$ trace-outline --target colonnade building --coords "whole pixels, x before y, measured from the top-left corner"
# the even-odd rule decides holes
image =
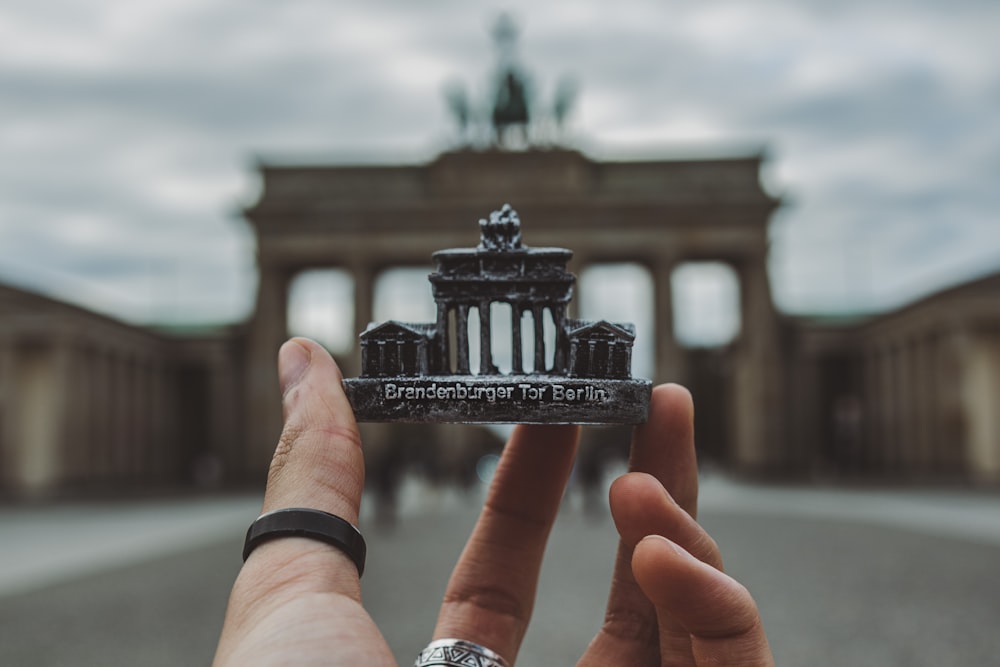
[[[508,200],[531,225],[531,240],[540,247],[573,248],[573,255],[554,255],[557,277],[599,265],[626,263],[642,268],[652,289],[652,330],[631,332],[606,321],[584,335],[628,346],[631,334],[653,342],[652,380],[684,382],[697,401],[696,431],[702,456],[735,471],[758,474],[815,474],[1000,483],[1000,313],[996,308],[1000,279],[990,276],[942,291],[896,311],[844,324],[783,316],[774,309],[767,267],[771,216],[781,201],[760,186],[761,153],[692,159],[601,161],[564,149],[465,149],[445,153],[426,163],[386,166],[262,164],[260,197],[244,212],[257,242],[259,282],[254,313],[246,322],[208,332],[168,332],[127,325],[23,290],[3,289],[0,300],[0,495],[31,495],[207,479],[260,484],[282,428],[275,355],[288,334],[288,291],[297,274],[315,268],[338,268],[353,279],[351,304],[329,304],[354,315],[354,331],[361,335],[372,318],[376,279],[391,268],[424,266],[435,250],[469,246],[474,237],[469,223]],[[427,340],[426,368],[447,364],[453,372],[493,373],[498,365],[497,340],[486,336],[496,295],[463,296],[448,272],[465,275],[470,255],[440,254],[438,276],[431,281],[439,309],[437,321],[409,329]],[[738,283],[739,331],[731,341],[712,350],[687,347],[675,335],[672,278],[679,266],[706,260],[729,266]],[[569,340],[579,320],[558,278],[558,290],[537,301],[528,287],[506,305],[513,327],[551,318],[565,337],[552,353],[531,336],[511,361],[525,372],[584,363],[592,349]],[[398,452],[399,431],[365,424],[366,453]],[[459,426],[444,426],[433,436],[458,460],[477,436]],[[479,359],[469,358],[459,325],[474,309],[480,317]],[[336,356],[347,378],[363,374],[361,341]],[[422,356],[396,362],[419,371]]]
[[[693,261],[716,261],[729,266],[739,282],[740,333],[723,352],[726,377],[711,380],[720,386],[701,402],[700,413],[711,414],[737,436],[723,454],[733,464],[751,471],[782,467],[789,458],[781,425],[782,377],[778,315],[772,303],[767,270],[769,219],[780,202],[760,187],[761,154],[713,158],[609,162],[595,161],[577,151],[551,148],[520,151],[470,148],[447,152],[425,164],[381,166],[263,164],[261,197],[245,212],[258,241],[259,284],[256,311],[247,328],[248,378],[245,395],[249,432],[244,469],[266,470],[281,425],[274,354],[287,335],[288,292],[296,275],[312,269],[337,269],[349,275],[353,286],[354,329],[360,334],[372,320],[375,284],[381,274],[396,267],[422,267],[438,249],[475,246],[476,230],[469,224],[504,202],[510,202],[529,226],[532,247],[573,249],[565,259],[565,271],[580,276],[590,266],[627,263],[643,267],[652,289],[652,331],[635,332],[653,345],[653,381],[685,381],[700,374],[699,361],[675,338],[672,280],[675,269]],[[445,279],[431,278],[436,297],[455,319],[470,311],[458,307]],[[346,378],[361,375],[361,353],[357,347],[338,356]],[[576,319],[576,297],[563,313],[556,298],[551,318]],[[379,429],[373,426],[368,441],[378,449]],[[462,263],[461,256],[443,255],[434,261]],[[465,301],[480,314],[493,312],[474,301]],[[570,351],[564,340],[561,363],[566,363]],[[523,352],[526,364],[534,361],[530,347]],[[522,303],[526,313],[538,304]]]
[[[243,360],[236,329],[166,331],[129,325],[85,309],[21,289],[0,285],[0,497],[68,496],[130,492],[145,493],[187,485],[223,483],[231,470],[226,467],[241,457]]]

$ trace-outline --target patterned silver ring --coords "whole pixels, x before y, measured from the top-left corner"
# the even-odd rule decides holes
[[[490,649],[468,641],[457,639],[440,639],[432,642],[418,654],[414,667],[508,667],[506,661],[499,655]]]

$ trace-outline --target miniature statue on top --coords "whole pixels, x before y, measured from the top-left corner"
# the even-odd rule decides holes
[[[343,381],[358,420],[410,422],[631,424],[646,421],[652,383],[631,377],[631,355],[635,332],[633,324],[571,319],[566,315],[576,277],[565,269],[572,251],[562,248],[532,248],[522,244],[519,216],[508,204],[480,222],[481,239],[478,247],[435,251],[436,271],[429,276],[437,309],[436,323],[373,322],[361,335],[362,377]],[[510,315],[510,373],[502,373],[494,361],[492,317],[494,303],[508,304]],[[474,308],[479,318],[479,372],[471,371],[469,315]],[[530,321],[531,337],[525,346],[525,320]]]

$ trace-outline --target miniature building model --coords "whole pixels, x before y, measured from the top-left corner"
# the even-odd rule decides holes
[[[433,335],[433,325],[403,323],[394,321],[390,321],[370,328],[361,335],[362,372],[365,377],[410,376],[426,375],[428,371],[428,347]]]
[[[576,377],[602,377],[618,379],[627,379],[630,373],[632,344],[635,338],[634,327],[628,324],[614,324],[603,320],[595,323],[587,322],[577,322],[578,326],[569,332],[570,348],[570,356],[569,375]]]
[[[630,378],[631,350],[635,335],[631,324],[580,321],[566,317],[576,277],[565,268],[573,253],[564,248],[531,248],[522,244],[519,217],[508,204],[481,222],[481,242],[476,248],[442,250],[432,254],[438,269],[429,276],[437,309],[436,323],[375,322],[361,335],[362,377],[344,381],[357,416],[362,421],[415,421],[589,423],[638,423],[646,420],[651,382]],[[511,315],[511,373],[502,373],[494,360],[492,306],[497,303],[508,304]],[[479,372],[473,373],[470,355],[469,316],[473,308],[479,314]],[[532,369],[525,371],[522,323],[529,314],[533,332]],[[547,315],[554,326],[554,349],[547,351],[544,325]]]

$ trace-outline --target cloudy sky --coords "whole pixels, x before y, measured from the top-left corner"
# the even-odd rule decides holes
[[[487,28],[502,9],[512,11],[521,26],[520,55],[541,98],[550,97],[559,76],[572,75],[581,83],[578,105],[569,123],[574,145],[596,158],[663,157],[767,148],[765,186],[788,203],[775,219],[771,271],[778,306],[795,314],[889,308],[951,283],[1000,268],[1000,38],[1000,4],[993,0],[844,0],[678,1],[650,0],[478,3],[464,1],[351,3],[338,0],[6,0],[0,8],[0,281],[42,291],[133,321],[233,321],[247,315],[255,288],[252,239],[238,212],[257,196],[254,160],[422,161],[449,147],[454,134],[441,91],[447,80],[462,80],[475,95],[484,95],[494,56]]]

